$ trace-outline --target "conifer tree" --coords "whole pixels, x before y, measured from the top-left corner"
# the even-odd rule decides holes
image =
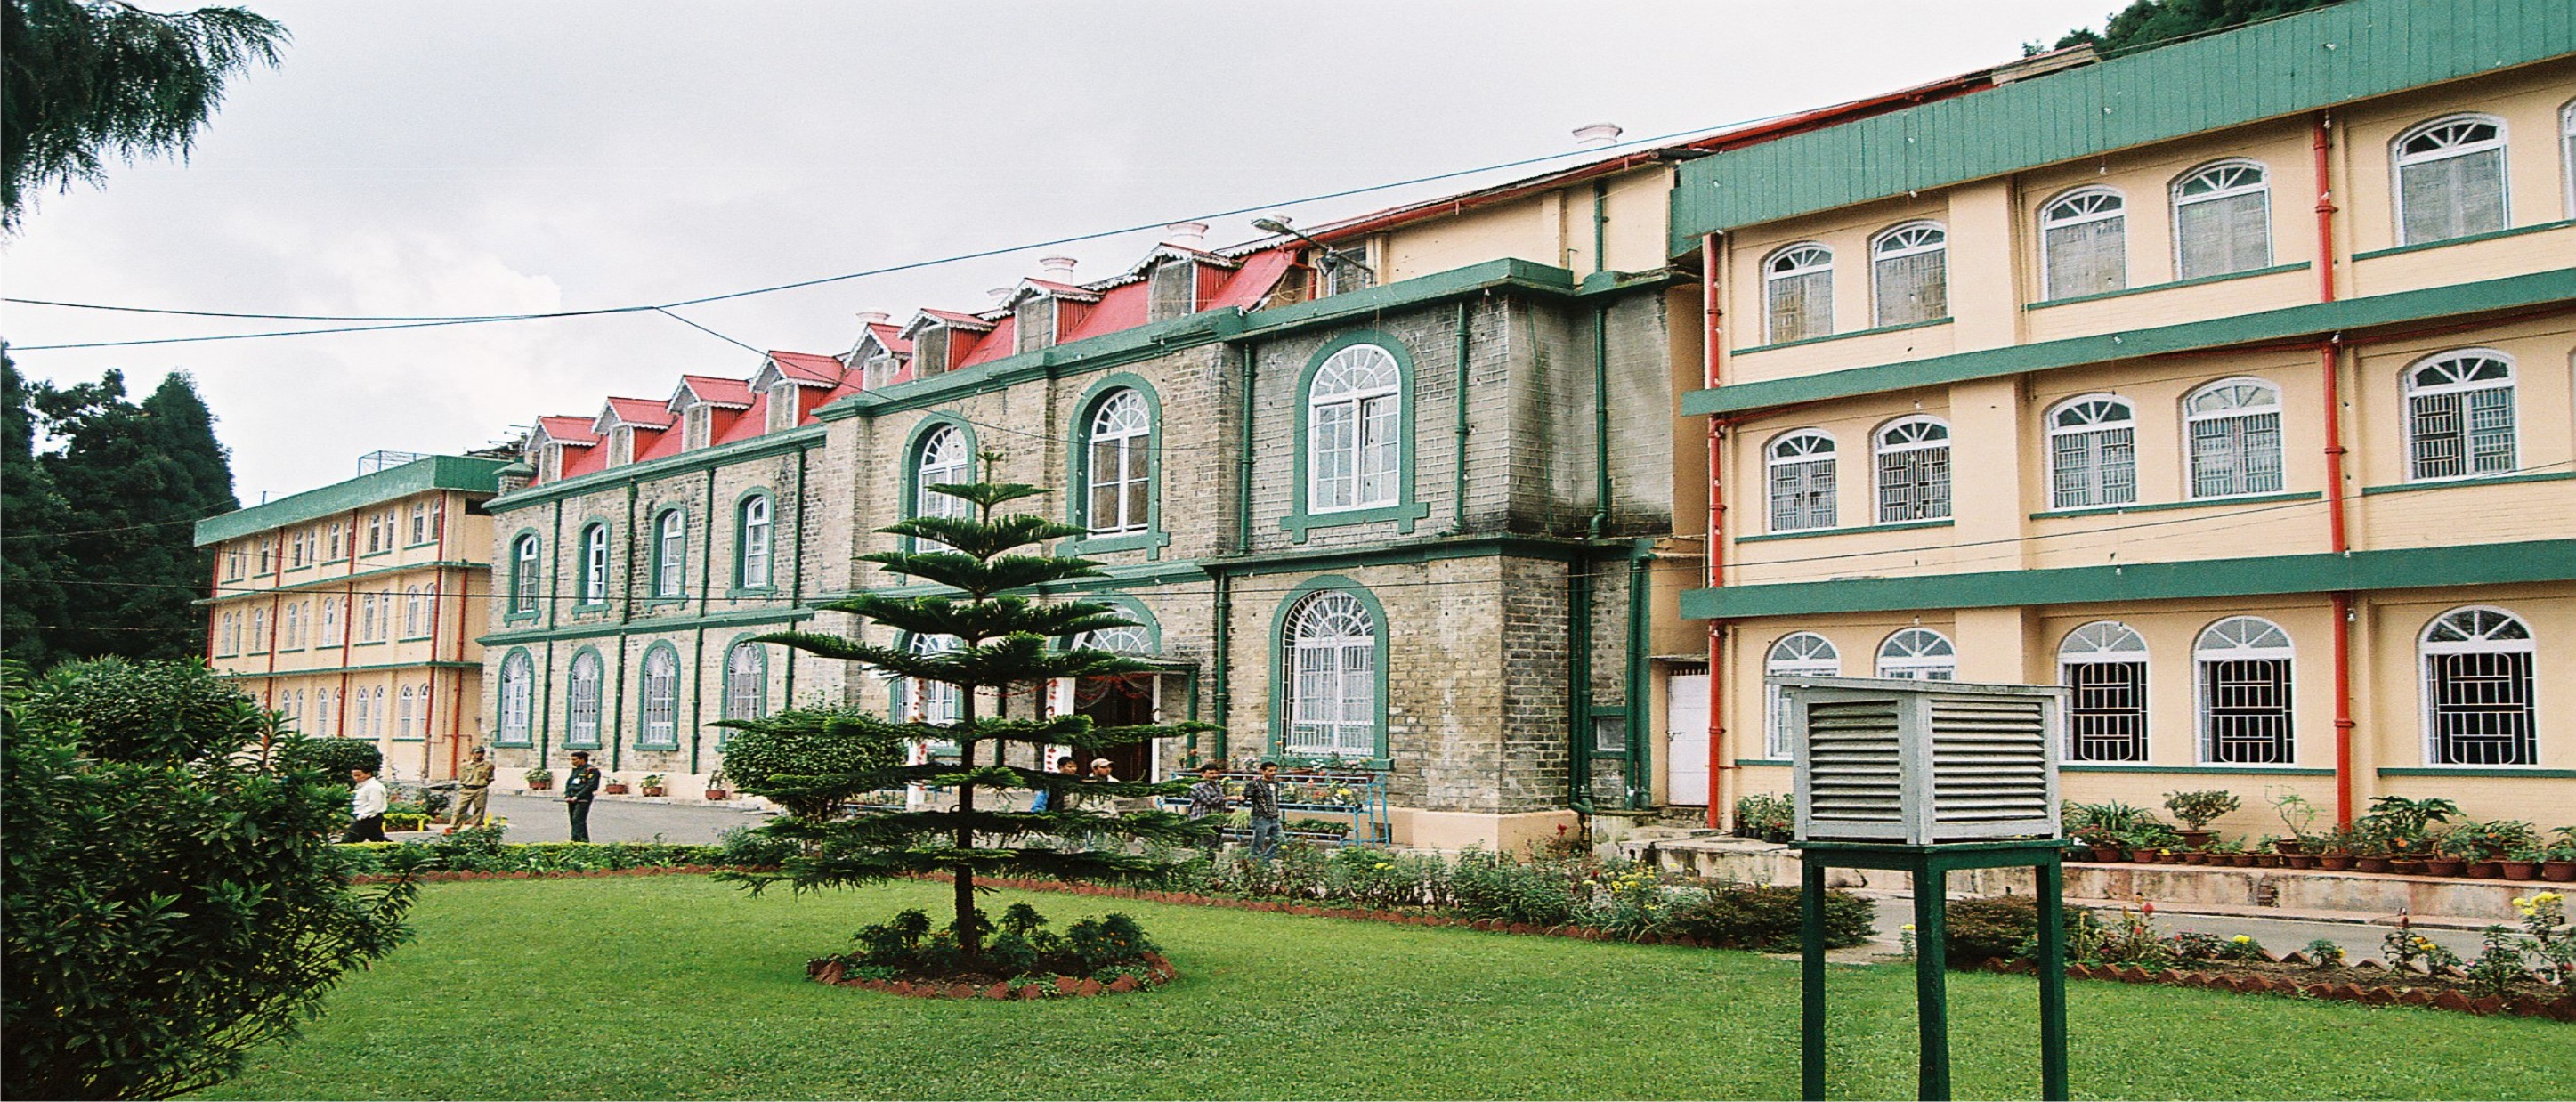
[[[981,959],[986,924],[975,905],[977,876],[1042,875],[1074,880],[1123,878],[1159,870],[1158,860],[1126,851],[1129,840],[1182,843],[1203,839],[1205,828],[1169,811],[1139,811],[1107,816],[1067,806],[1066,794],[1092,800],[1176,794],[1183,784],[1072,782],[1044,771],[1004,763],[1008,747],[1027,747],[1030,762],[1050,744],[1090,751],[1207,729],[1203,724],[1097,727],[1084,715],[1012,716],[982,714],[979,690],[1034,690],[1053,679],[1146,672],[1148,664],[1094,648],[1051,649],[1050,640],[1133,624],[1099,601],[1041,601],[1021,593],[1045,584],[1100,575],[1097,563],[1018,551],[1031,545],[1082,534],[1082,530],[1030,513],[996,514],[997,506],[1043,494],[1038,486],[987,482],[930,486],[929,490],[969,502],[971,517],[918,516],[879,530],[914,540],[918,550],[862,555],[894,574],[945,587],[949,592],[905,598],[865,593],[826,606],[914,637],[953,639],[951,650],[925,651],[800,630],[760,637],[820,656],[863,663],[893,676],[956,686],[963,705],[956,721],[889,720],[847,711],[816,719],[837,736],[890,747],[912,742],[952,742],[959,761],[867,766],[828,775],[771,777],[764,787],[781,796],[863,792],[919,785],[953,790],[955,805],[836,819],[792,816],[765,829],[806,846],[777,872],[735,874],[754,889],[785,880],[799,890],[858,885],[941,870],[954,876],[954,932],[968,961]],[[1047,812],[1008,810],[1006,793],[1042,789],[1057,792]],[[986,453],[987,478],[1000,456]]]
[[[60,623],[67,610],[60,581],[67,569],[62,541],[68,507],[34,453],[35,418],[25,381],[0,344],[0,525],[5,525],[0,551],[0,647],[5,647],[5,657],[36,671],[48,667],[59,654],[50,641],[51,626]]]

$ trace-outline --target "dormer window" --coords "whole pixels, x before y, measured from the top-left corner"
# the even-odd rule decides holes
[[[623,465],[633,462],[634,442],[633,429],[628,426],[620,425],[611,429],[608,439],[609,451],[606,465],[613,466]]]
[[[1031,295],[1020,302],[1014,309],[1016,338],[1014,352],[1022,354],[1050,347],[1055,343],[1056,302],[1052,297],[1044,295]]]
[[[1148,322],[1157,322],[1185,316],[1196,312],[1197,266],[1194,262],[1182,259],[1164,260],[1154,268],[1150,276]]]
[[[549,443],[540,448],[538,466],[541,479],[545,481],[556,481],[562,478],[565,445],[558,443]]]
[[[1317,272],[1318,282],[1324,294],[1331,295],[1366,289],[1376,284],[1375,272],[1367,263],[1367,247],[1365,242],[1358,242],[1344,247],[1319,249],[1310,255]]]
[[[712,407],[703,404],[689,406],[683,413],[683,449],[697,449],[707,447],[711,440]]]
[[[921,329],[914,338],[914,360],[917,378],[925,378],[946,372],[949,362],[949,329],[942,325],[932,325]]]
[[[798,406],[797,386],[793,382],[783,379],[770,387],[767,398],[767,431],[775,432],[794,427],[797,418]]]
[[[866,359],[863,366],[862,389],[877,389],[891,384],[901,368],[901,360],[894,352],[881,352]]]

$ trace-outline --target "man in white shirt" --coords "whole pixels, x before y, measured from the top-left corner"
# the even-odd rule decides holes
[[[372,770],[361,767],[350,770],[353,787],[351,807],[353,822],[338,841],[345,843],[373,841],[382,842],[390,841],[383,829],[383,818],[388,805],[388,796],[385,788]]]

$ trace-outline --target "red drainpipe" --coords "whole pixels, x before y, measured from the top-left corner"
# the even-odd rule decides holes
[[[1725,770],[1730,767],[1723,746],[1722,684],[1725,670],[1721,624],[1713,619],[1708,626],[1709,652],[1707,742],[1708,796],[1707,825],[1715,830],[1722,825]],[[1709,487],[1705,552],[1710,588],[1723,585],[1723,503],[1721,482],[1722,434],[1719,419],[1711,415],[1707,435],[1707,476]],[[1718,261],[1716,234],[1704,234],[1702,240],[1704,332],[1704,386],[1718,387],[1722,313],[1718,299]]]
[[[2349,626],[2353,605],[2353,593],[2339,590],[2331,595],[2334,684],[2337,823],[2347,825],[2353,820],[2354,802],[2352,679]],[[2341,439],[2338,341],[2330,338],[2318,346],[2322,385],[2330,552],[2340,555],[2350,550],[2345,513],[2344,462],[2346,451]],[[2321,301],[2332,302],[2338,297],[2334,271],[2333,218],[2338,209],[2332,200],[2329,155],[2330,115],[2321,114],[2314,123],[2312,145],[2316,200],[2317,263]]]

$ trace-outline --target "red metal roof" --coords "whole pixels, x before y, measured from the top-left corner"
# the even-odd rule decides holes
[[[973,342],[955,362],[955,368],[959,369],[1005,357],[1014,353],[1016,341],[1016,318],[1006,315],[994,324],[990,332],[978,336],[962,333],[952,336],[952,343],[973,337]]]
[[[889,351],[908,355],[912,350],[912,343],[902,335],[902,328],[889,323],[868,323],[865,330],[874,337]]]
[[[1243,258],[1243,263],[1202,305],[1201,309],[1254,308],[1275,287],[1281,277],[1295,262],[1296,255],[1293,249],[1269,249]]]
[[[931,308],[922,308],[921,314],[956,327],[977,331],[990,330],[996,323],[995,319],[989,319],[970,314]]]
[[[838,384],[847,368],[834,356],[772,350],[766,354],[771,362],[785,375],[801,384],[829,386]]]
[[[766,431],[769,403],[767,394],[754,395],[749,407],[737,413],[725,412],[711,433],[711,442],[716,445],[729,444],[758,437]]]
[[[594,418],[573,416],[541,416],[538,420],[539,428],[550,441],[577,447],[589,447],[598,443],[599,438],[593,431]]]
[[[1073,341],[1135,327],[1147,321],[1150,297],[1149,284],[1142,282],[1130,282],[1108,289],[1072,331],[1059,335],[1060,341]]]
[[[712,405],[737,409],[748,407],[752,402],[753,396],[747,380],[695,375],[682,375],[682,384],[702,402]]]
[[[664,402],[648,399],[613,396],[607,399],[607,411],[612,411],[620,421],[644,428],[658,429],[673,424],[673,418]]]

